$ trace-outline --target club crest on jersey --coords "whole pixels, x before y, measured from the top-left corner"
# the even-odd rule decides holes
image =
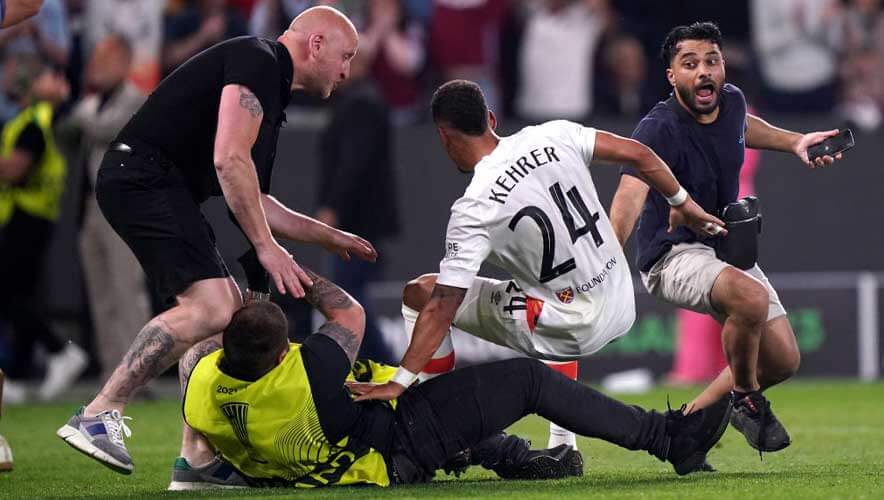
[[[556,292],[557,297],[562,303],[566,304],[570,304],[574,299],[574,291],[572,287],[567,288],[563,289]]]

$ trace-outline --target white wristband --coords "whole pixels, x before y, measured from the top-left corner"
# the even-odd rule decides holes
[[[417,375],[411,372],[404,367],[400,366],[397,370],[391,381],[403,386],[403,387],[407,388],[411,386],[417,378]]]
[[[679,190],[673,195],[666,198],[668,203],[672,206],[677,206],[681,205],[687,201],[688,195],[687,191],[681,186],[679,186]]]

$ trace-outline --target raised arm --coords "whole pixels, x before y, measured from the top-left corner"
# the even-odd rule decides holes
[[[309,288],[305,297],[307,301],[323,314],[327,320],[316,333],[325,335],[335,341],[348,356],[351,366],[356,358],[363,338],[365,326],[365,316],[364,311],[360,304],[334,283],[318,275],[309,269],[303,268],[313,282],[313,286]]]
[[[651,149],[637,141],[606,132],[597,131],[593,153],[593,160],[633,166],[644,181],[663,195],[672,205],[669,221],[671,231],[684,224],[700,235],[714,235],[724,231],[724,223],[717,218],[707,213],[693,201],[677,180],[667,165]],[[630,221],[630,213],[621,213],[617,215],[623,218],[620,230],[617,234],[618,239],[622,244],[631,232],[634,219],[633,217],[627,231],[626,222]],[[628,208],[636,210],[634,198]]]
[[[837,159],[841,159],[841,153],[834,157],[826,156],[819,158],[814,162],[810,162],[807,153],[808,147],[818,144],[827,138],[838,134],[838,129],[802,134],[773,126],[764,120],[754,115],[747,113],[747,128],[745,136],[746,146],[755,149],[764,149],[795,154],[806,165],[812,168],[830,165]]]
[[[310,280],[285,249],[280,246],[272,236],[262,204],[256,170],[251,155],[251,150],[257,138],[263,115],[263,109],[257,97],[245,86],[230,83],[223,88],[219,107],[218,124],[214,149],[214,162],[218,179],[228,206],[246,236],[256,250],[261,263],[270,274],[281,294],[285,294],[287,289],[297,298],[305,296],[302,284],[310,286]]]

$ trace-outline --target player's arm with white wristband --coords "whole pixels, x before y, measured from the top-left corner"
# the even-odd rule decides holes
[[[355,401],[376,400],[391,400],[398,397],[417,379],[417,375],[431,359],[433,354],[437,349],[448,332],[457,311],[464,299],[467,289],[437,283],[428,302],[421,311],[416,322],[411,342],[396,373],[390,382],[375,386],[368,384],[349,384],[350,390],[359,395]]]
[[[617,164],[627,164],[633,166],[644,181],[663,195],[671,206],[669,232],[684,224],[700,235],[705,236],[726,233],[723,222],[707,212],[691,199],[686,190],[680,184],[664,161],[648,147],[633,139],[629,139],[607,132],[597,131],[593,151],[593,161],[611,162]]]

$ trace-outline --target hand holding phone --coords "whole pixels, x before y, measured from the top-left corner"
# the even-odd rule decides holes
[[[817,144],[807,148],[808,159],[812,164],[819,158],[826,156],[834,157],[838,154],[848,150],[855,145],[854,137],[850,129],[844,129],[837,134],[824,140]]]

